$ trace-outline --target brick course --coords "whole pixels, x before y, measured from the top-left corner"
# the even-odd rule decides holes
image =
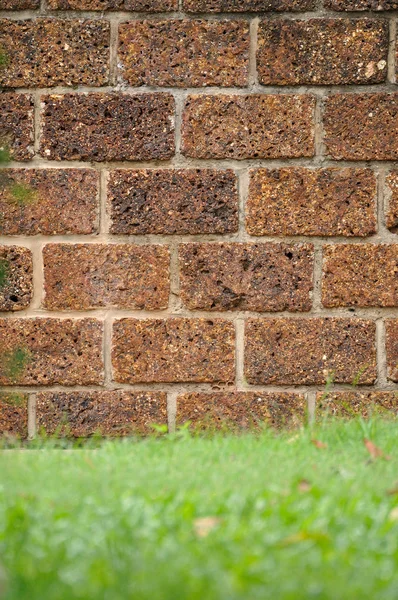
[[[18,311],[28,307],[33,297],[33,260],[31,251],[25,248],[18,246],[0,246],[0,311]]]

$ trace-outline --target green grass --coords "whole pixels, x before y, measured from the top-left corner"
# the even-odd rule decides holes
[[[3,600],[147,600],[257,600],[272,599],[395,600],[398,596],[398,422],[373,420],[368,423],[355,420],[319,426],[316,430],[276,435],[266,431],[260,435],[192,437],[185,431],[174,437],[99,443],[98,449],[81,448],[69,451],[51,448],[60,441],[47,441],[42,449],[6,451],[0,454],[1,487],[0,500],[0,557],[7,580]],[[364,444],[366,437],[383,450],[385,456],[373,459]],[[319,449],[310,440],[315,438],[328,446]]]

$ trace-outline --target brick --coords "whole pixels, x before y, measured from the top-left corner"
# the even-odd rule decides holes
[[[89,391],[87,392],[42,392],[37,395],[37,425],[39,431],[43,431],[48,435],[79,437],[85,437],[97,434],[104,436],[119,436],[154,433],[153,424],[160,425],[167,425],[167,397],[165,393],[157,392]]]
[[[386,226],[394,233],[398,233],[398,171],[393,171],[387,176],[386,181],[386,185],[387,199],[388,207],[386,217]]]
[[[117,234],[197,234],[234,232],[238,230],[238,201],[237,178],[232,170],[217,171],[212,169],[162,170],[151,169],[149,170],[116,170],[111,172],[109,177],[108,196],[112,221],[111,232]]]
[[[251,11],[266,12],[273,11],[277,12],[284,11],[305,11],[315,8],[315,4],[314,0],[183,0],[183,7],[188,12],[247,12]]]
[[[279,385],[322,384],[326,382],[328,376],[333,375],[335,383],[351,383],[372,384],[376,378],[375,322],[366,320],[343,318],[321,318],[299,319],[269,318],[267,319],[250,319],[246,322],[245,333],[245,372],[248,382],[252,384],[275,384]]]
[[[44,304],[48,310],[85,310],[104,307],[110,308],[151,310],[167,308],[169,297],[169,251],[167,247],[156,245],[112,244],[48,244],[43,248],[45,297]]]
[[[101,384],[103,379],[102,338],[103,331],[102,323],[93,319],[79,319],[81,320],[39,318],[9,319],[0,319],[0,385],[51,385],[55,384],[68,385],[78,385]]]
[[[23,94],[6,93],[4,92],[0,94],[0,144],[2,148],[6,148],[12,160],[23,161],[30,160],[33,155],[33,144],[34,136],[33,132],[34,114],[33,98],[29,95]]]
[[[389,380],[396,382],[398,382],[398,319],[392,319],[386,321],[385,325],[386,331],[386,341],[387,363],[387,375]]]
[[[376,180],[374,172],[369,169],[334,168],[322,169],[294,168],[251,170],[249,194],[246,206],[246,228],[249,234],[257,236],[263,235],[349,236],[367,236],[376,232]]]
[[[259,244],[225,243],[197,244],[193,243],[180,245],[179,250],[180,276],[180,295],[185,305],[192,310],[234,310],[269,311],[309,311],[312,305],[313,269],[313,246],[309,244],[279,244],[269,243]]]
[[[373,93],[371,94],[337,94],[330,97],[326,100],[324,122],[326,148],[331,157],[338,160],[396,160],[398,156],[398,121],[397,117],[398,105],[398,94],[391,93]]]
[[[38,9],[40,6],[40,0],[0,0],[0,10],[19,10]]]
[[[0,311],[18,311],[28,307],[33,297],[33,261],[31,251],[26,248],[18,246],[0,246]]]
[[[259,26],[257,59],[259,82],[265,85],[294,85],[298,84],[329,85],[378,83],[385,81],[387,73],[388,39],[388,24],[379,20],[361,19],[317,19],[303,21],[286,19],[262,21]]]
[[[0,48],[4,49],[6,61],[5,68],[0,69],[0,86],[9,87],[50,87],[56,85],[72,86],[81,84],[95,86],[107,84],[109,75],[109,58],[110,30],[109,23],[104,21],[45,19],[15,21],[3,18],[0,22]]]
[[[236,95],[221,95],[213,96],[193,95],[188,98],[183,116],[183,153],[187,156],[197,158],[228,158],[233,159],[310,157],[314,155],[314,142],[313,119],[315,102],[313,96],[253,94],[248,96]]]
[[[248,77],[249,51],[249,24],[244,21],[231,21],[177,20],[155,21],[151,20],[122,23],[119,28],[119,57],[120,63],[119,78],[131,85],[150,85],[183,87],[220,86],[246,86]]]
[[[376,415],[385,416],[398,416],[398,392],[360,391],[351,391],[347,392],[330,392],[317,394],[317,403],[316,414],[318,419],[321,420],[328,416],[342,418],[357,417],[370,418]]]
[[[6,435],[25,439],[28,435],[28,397],[26,394],[14,393],[0,393],[0,437]]]
[[[36,235],[89,234],[98,232],[99,192],[99,175],[97,171],[90,169],[7,169],[0,172],[0,234],[5,235]]]
[[[325,0],[325,7],[337,11],[382,11],[394,10],[398,9],[398,3],[394,0]]]
[[[170,94],[160,93],[131,95],[127,94],[110,94],[91,93],[85,94],[50,95],[43,96],[41,151],[43,157],[54,160],[84,160],[100,161],[168,159],[174,154],[174,99]]]
[[[398,245],[379,245],[375,244],[345,245],[324,246],[324,258],[322,288],[322,304],[327,307],[352,306],[367,307],[371,306],[380,307],[391,307],[398,306]]]
[[[189,421],[191,429],[196,430],[255,430],[267,426],[279,429],[283,427],[294,427],[301,426],[305,423],[306,403],[303,395],[291,393],[220,392],[212,393],[188,393],[177,396],[177,404],[176,423],[177,427],[183,425]]]
[[[157,12],[178,10],[178,0],[47,0],[47,7],[54,10],[91,10],[95,11],[116,10]]]
[[[125,318],[115,322],[113,334],[112,361],[115,381],[122,383],[165,382],[231,382],[235,375],[234,327],[232,322],[222,320],[190,319],[177,318],[140,320]]]

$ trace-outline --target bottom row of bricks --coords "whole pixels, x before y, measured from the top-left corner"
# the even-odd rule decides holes
[[[156,425],[167,427],[167,395],[161,392],[93,391],[89,392],[40,392],[36,398],[36,426],[39,434],[81,437],[97,434],[109,436],[153,434]],[[302,426],[307,419],[307,404],[304,395],[296,393],[215,392],[211,393],[185,393],[177,397],[176,427],[182,426],[188,422],[193,429],[233,430],[258,429],[264,425],[276,428]],[[317,393],[317,414],[321,418],[327,414],[345,416],[361,415],[367,417],[373,414],[398,415],[398,391],[349,392]],[[3,393],[0,397],[0,431],[4,434],[26,438],[28,433],[28,398],[27,394]]]

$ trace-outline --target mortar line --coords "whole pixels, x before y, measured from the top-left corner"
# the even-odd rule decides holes
[[[384,238],[388,239],[392,235],[386,226],[385,198],[386,180],[386,173],[385,169],[381,168],[377,173],[377,179],[376,208],[377,230],[378,234]]]
[[[396,41],[397,43],[396,20],[393,18],[389,18],[389,44],[387,62],[387,73],[388,81],[394,84],[396,83]]]
[[[248,80],[248,84],[250,89],[255,88],[258,84],[257,61],[258,34],[259,19],[260,18],[256,17],[250,21],[249,38],[249,59]]]
[[[310,390],[305,393],[305,396],[307,404],[307,422],[310,426],[314,424],[316,419],[316,396],[317,392],[315,391]]]
[[[319,92],[316,96],[316,100],[314,114],[314,145],[315,149],[314,164],[321,166],[324,161],[325,157],[324,136],[323,122],[324,110],[324,96]]]
[[[387,369],[387,360],[386,351],[385,336],[386,338],[385,329],[385,325],[382,317],[376,321],[376,344],[377,366],[377,378],[376,387],[384,388],[388,386]]]
[[[235,321],[235,386],[237,391],[245,390],[246,386],[244,371],[244,356],[245,352],[244,339],[244,335],[245,321],[241,318],[237,318]]]
[[[103,323],[103,352],[104,374],[104,389],[112,389],[113,383],[112,360],[112,340],[113,322],[113,318],[110,311],[108,311],[105,316]]]
[[[242,169],[236,173],[238,178],[238,230],[237,241],[246,241],[246,205],[249,194],[250,175],[248,169]],[[228,242],[231,240],[232,236],[228,236]]]
[[[119,21],[111,18],[109,22],[110,24],[110,38],[109,55],[108,53],[109,61],[109,82],[112,87],[116,86],[118,82],[118,54],[119,32]]]
[[[168,429],[168,433],[172,434],[175,433],[176,429],[177,405],[177,401],[178,391],[169,391],[167,394],[167,407]]]
[[[45,294],[44,289],[44,272],[43,249],[45,244],[38,240],[33,242],[30,248],[32,253],[33,267],[33,298],[27,311],[34,311],[36,310],[40,312],[45,309],[43,308],[44,294]]]
[[[182,144],[182,126],[183,114],[186,98],[186,93],[177,90],[174,94],[175,106],[174,122],[175,136],[175,154],[174,159],[178,166],[180,162],[184,162],[184,158],[181,152]]]
[[[312,295],[313,303],[312,307],[315,312],[319,311],[323,311],[324,308],[322,304],[322,289],[323,267],[323,250],[322,246],[318,245],[314,245],[314,259],[313,282],[313,290]]]
[[[37,404],[37,400],[36,393],[29,393],[28,398],[28,403],[27,407],[28,415],[28,440],[31,440],[35,438],[37,433],[37,409],[36,411]]]

